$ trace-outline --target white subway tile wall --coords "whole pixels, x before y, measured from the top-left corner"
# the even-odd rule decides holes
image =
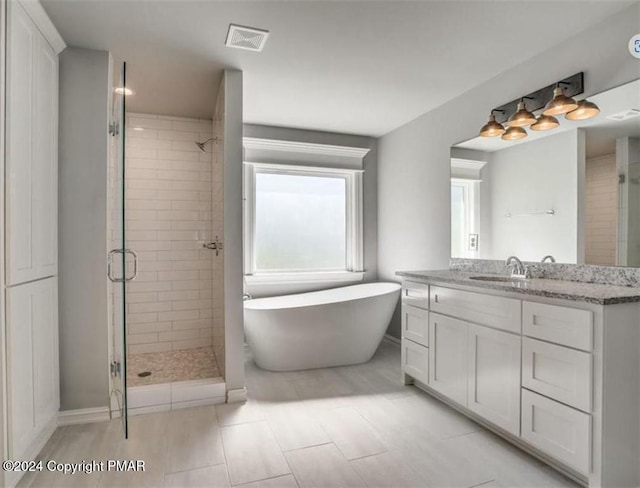
[[[126,246],[138,252],[139,270],[137,279],[127,285],[127,345],[129,354],[170,351],[213,346],[215,351],[224,347],[223,302],[223,255],[216,256],[214,251],[203,248],[203,244],[214,240],[216,236],[223,242],[223,227],[222,160],[214,157],[214,151],[219,151],[215,144],[208,143],[205,154],[194,143],[210,139],[213,133],[212,121],[142,114],[128,114],[126,138]]]
[[[616,167],[615,153],[604,156],[588,159],[586,163],[586,231],[585,260],[588,264],[612,266],[616,265],[616,231],[618,224],[618,177]]]

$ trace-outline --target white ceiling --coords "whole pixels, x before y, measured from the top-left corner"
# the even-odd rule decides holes
[[[616,140],[625,137],[631,137],[640,138],[640,117],[623,122],[617,122],[608,120],[603,124],[586,128],[586,157],[591,158],[616,153]]]
[[[545,50],[632,3],[613,1],[412,1],[303,1],[83,0],[41,0],[68,45],[112,51],[115,60],[127,60],[129,85],[137,92],[128,102],[131,111],[209,118],[223,68],[236,68],[244,71],[244,122],[378,136],[386,133],[457,96],[491,77]],[[266,29],[272,33],[262,54],[226,48],[224,42],[229,22]],[[521,36],[523,32],[535,36],[535,43]]]

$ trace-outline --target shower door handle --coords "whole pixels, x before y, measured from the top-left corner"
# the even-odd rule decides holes
[[[109,280],[116,283],[124,281],[124,278],[118,278],[113,275],[113,258],[116,254],[120,254],[124,251],[120,249],[112,249],[108,254],[107,268],[107,272]]]
[[[131,276],[130,277],[126,277],[124,278],[125,282],[129,282],[134,280],[137,277],[138,273],[138,256],[136,252],[132,250],[128,249],[124,249],[124,253],[126,254],[130,254],[133,258],[133,271]]]
[[[118,283],[125,282],[129,282],[133,280],[137,277],[138,271],[138,258],[137,254],[133,250],[125,249],[114,249],[109,252],[108,257],[107,267],[108,277],[110,281]],[[129,254],[133,256],[133,262],[134,268],[131,277],[124,276],[120,278],[113,276],[113,257],[118,254]]]

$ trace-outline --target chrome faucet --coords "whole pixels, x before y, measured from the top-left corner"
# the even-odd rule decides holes
[[[542,258],[541,263],[550,262],[550,263],[554,263],[556,262],[555,258],[551,255],[546,255],[546,256]]]
[[[506,261],[506,266],[511,269],[511,278],[523,279],[527,279],[531,277],[531,273],[529,267],[524,265],[518,257],[514,256],[510,256]]]

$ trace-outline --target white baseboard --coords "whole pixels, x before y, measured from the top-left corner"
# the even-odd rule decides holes
[[[246,402],[247,398],[247,391],[245,387],[237,389],[229,390],[227,392],[227,403],[233,403]]]
[[[148,414],[163,412],[167,412],[171,411],[172,406],[169,402],[164,404],[147,406],[132,408],[128,408],[128,417],[130,418],[134,416]]]
[[[384,339],[397,345],[399,345],[401,344],[401,340],[395,337],[388,334],[385,334]]]
[[[173,403],[172,406],[172,410],[176,410],[180,409],[197,407],[204,406],[216,405],[225,403],[225,396],[215,397],[204,399]]]
[[[128,387],[127,402],[129,415],[135,415],[173,410],[177,408],[185,408],[189,406],[197,406],[220,403],[224,403],[226,390],[225,383],[221,378],[207,378],[209,379],[192,380],[132,387]]]
[[[58,426],[62,426],[80,424],[99,422],[110,420],[110,410],[108,406],[100,407],[62,411],[58,412]]]

